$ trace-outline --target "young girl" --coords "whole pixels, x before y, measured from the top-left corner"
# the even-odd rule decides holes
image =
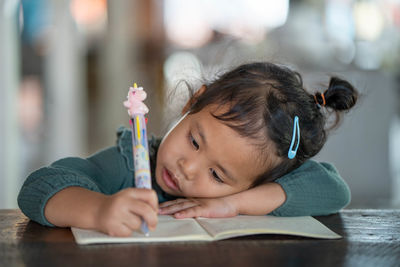
[[[327,133],[325,129],[325,110],[334,112],[338,117],[340,112],[351,108],[357,101],[357,91],[346,81],[332,77],[328,87],[323,93],[309,94],[303,88],[301,76],[296,72],[276,64],[260,62],[240,66],[224,74],[214,81],[204,85],[192,96],[183,110],[184,115],[162,140],[155,138],[149,140],[151,167],[153,175],[153,190],[134,188],[131,131],[124,128],[119,129],[117,145],[101,151],[85,159],[73,157],[59,160],[32,173],[26,180],[18,196],[18,202],[21,209],[29,218],[44,225],[64,227],[72,226],[93,229],[115,236],[128,236],[141,225],[141,219],[145,220],[151,230],[157,226],[157,214],[173,214],[176,218],[195,217],[228,217],[240,214],[255,215],[269,214],[279,216],[324,215],[336,212],[348,204],[350,200],[350,192],[346,184],[332,165],[325,163],[318,163],[309,159],[320,151],[326,140]]]

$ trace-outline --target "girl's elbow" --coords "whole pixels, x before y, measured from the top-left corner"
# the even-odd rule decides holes
[[[20,191],[20,192],[17,198],[17,203],[19,208],[23,214],[29,218],[29,219],[34,220],[33,216],[32,215],[31,208],[29,204],[29,201],[27,201],[23,191]]]
[[[29,218],[32,219],[31,209],[32,210],[31,204],[32,202],[29,197],[29,191],[28,191],[24,189],[26,188],[22,187],[17,197],[17,203],[19,208],[22,212],[24,214]]]
[[[351,193],[350,189],[346,186],[345,185],[344,189],[339,191],[335,197],[335,201],[333,201],[330,212],[328,213],[331,214],[337,213],[341,210],[349,205],[351,201]]]
[[[339,210],[344,208],[350,204],[351,200],[351,192],[348,186],[345,186],[344,190],[342,192],[339,203]]]

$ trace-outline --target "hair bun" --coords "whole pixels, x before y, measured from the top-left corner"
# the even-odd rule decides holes
[[[348,110],[354,106],[357,102],[358,94],[357,90],[348,82],[339,78],[335,77],[331,77],[328,89],[324,93],[324,97],[326,102],[326,106],[338,111]]]

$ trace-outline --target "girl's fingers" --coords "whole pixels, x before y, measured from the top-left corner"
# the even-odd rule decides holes
[[[154,211],[158,211],[158,198],[156,192],[153,190],[141,188],[128,188],[130,189],[125,189],[131,198],[138,200],[140,200],[148,203],[154,210]]]
[[[127,225],[123,223],[122,223],[117,226],[119,227],[116,227],[107,231],[107,234],[114,237],[126,237],[131,236],[133,231],[130,226]]]
[[[170,201],[168,201],[164,202],[159,205],[160,208],[164,208],[169,206],[174,205],[181,202],[188,201],[188,199],[184,198],[180,198]]]
[[[178,202],[178,203],[162,208],[159,210],[159,214],[166,214],[164,215],[172,214],[176,213],[176,212],[184,210],[198,205],[199,204],[193,201],[188,200],[186,201]]]
[[[174,217],[178,219],[188,218],[199,217],[209,217],[208,214],[208,213],[204,207],[200,206],[193,206],[195,207],[188,208],[184,210],[174,213]]]
[[[135,214],[128,212],[128,213],[123,220],[122,223],[131,230],[131,233],[136,230],[140,229],[140,228],[142,221],[141,217],[140,217]]]
[[[155,229],[156,226],[158,222],[157,212],[146,202],[144,202],[139,200],[135,200],[131,202],[129,206],[129,210],[132,214],[133,215],[137,216],[142,219],[145,220],[148,225],[149,229]],[[138,227],[135,228],[138,229]]]

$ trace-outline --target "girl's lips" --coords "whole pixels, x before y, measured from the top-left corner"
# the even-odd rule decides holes
[[[162,174],[162,178],[167,187],[175,191],[180,191],[179,186],[177,181],[169,171],[165,168],[163,168]]]

